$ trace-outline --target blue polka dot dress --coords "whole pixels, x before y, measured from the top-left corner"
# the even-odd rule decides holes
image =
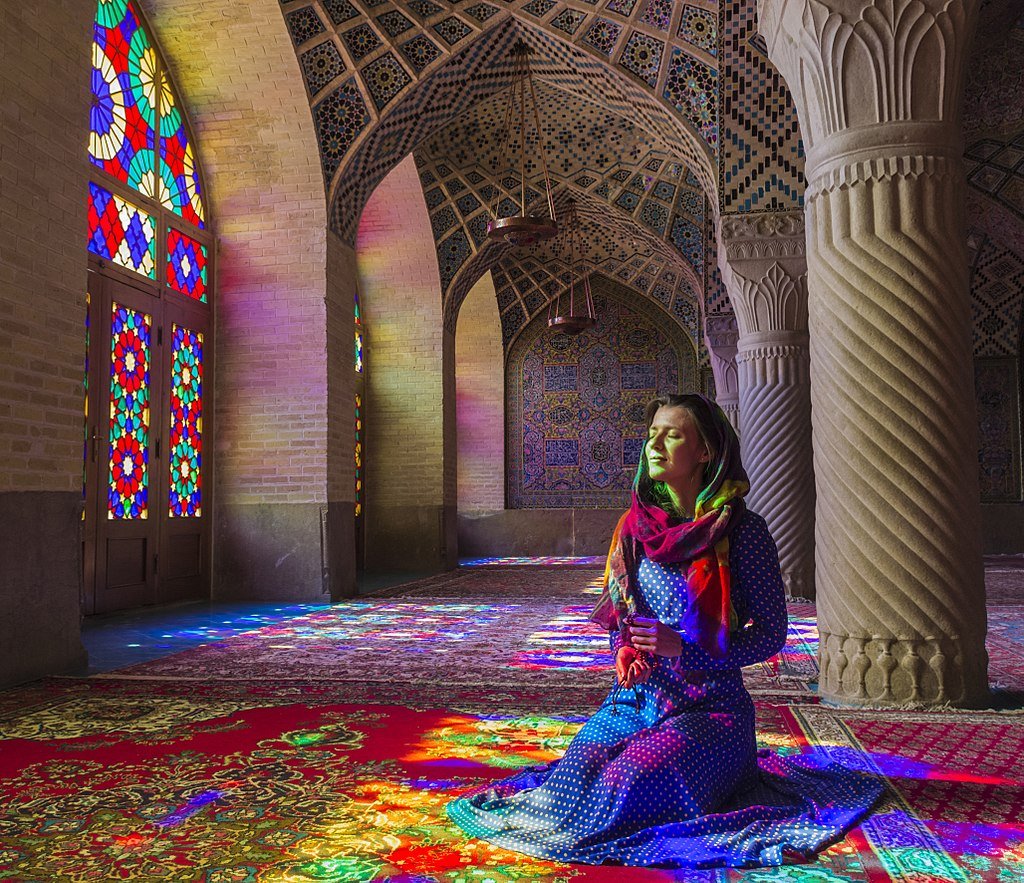
[[[882,790],[879,781],[821,759],[780,756],[755,749],[754,705],[742,682],[741,667],[769,658],[782,648],[786,634],[786,608],[776,549],[763,518],[747,511],[731,538],[732,600],[742,627],[732,635],[727,657],[715,660],[686,639],[679,659],[658,658],[649,681],[629,690],[612,690],[557,762],[523,771],[496,784],[489,784],[448,804],[448,815],[470,835],[528,855],[564,862],[691,868],[775,865],[797,856],[809,856],[839,837],[870,809]],[[642,559],[636,581],[639,611],[678,629],[686,587],[683,570]],[[621,639],[613,632],[613,651]]]

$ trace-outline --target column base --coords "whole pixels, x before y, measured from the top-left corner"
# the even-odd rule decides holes
[[[960,640],[951,637],[906,639],[837,635],[820,629],[819,659],[820,671],[819,695],[823,701],[841,705],[916,707],[950,706],[964,708],[981,708],[991,703],[986,679],[987,655],[984,646],[965,648]]]

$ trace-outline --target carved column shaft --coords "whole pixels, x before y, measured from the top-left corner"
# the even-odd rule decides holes
[[[761,25],[772,59],[794,89],[808,147],[806,207],[814,463],[817,482],[816,547],[821,676],[820,693],[825,699],[850,703],[978,705],[987,700],[984,589],[981,561],[969,301],[963,215],[964,188],[958,120],[963,66],[978,0],[768,0],[759,4]]]
[[[739,333],[737,357],[740,413],[744,431],[741,441],[744,464],[751,480],[750,507],[765,518],[777,545],[787,592],[794,597],[814,598],[814,479],[812,463],[804,226],[802,211],[723,216],[719,226],[719,261],[736,317]]]
[[[709,353],[713,375],[715,380],[716,401],[725,413],[736,432],[740,433],[739,388],[738,370],[736,360],[739,333],[734,314],[719,314],[705,317],[705,343]]]

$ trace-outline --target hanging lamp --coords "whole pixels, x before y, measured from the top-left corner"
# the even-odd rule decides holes
[[[517,119],[521,139],[520,152],[520,214],[498,218],[499,189],[495,196],[495,202],[487,228],[488,238],[515,246],[523,246],[554,237],[558,230],[551,184],[541,142],[541,130],[538,106],[529,61],[532,50],[521,38],[512,48],[513,66],[513,79],[506,108],[501,155],[502,161],[511,152],[513,137],[512,123]],[[531,117],[537,136],[537,150],[544,177],[548,215],[531,215],[527,209],[527,126]],[[533,113],[528,113],[528,102]]]
[[[572,337],[597,323],[591,290],[589,275],[584,275],[581,280],[583,309],[577,314],[576,305],[577,250],[579,233],[579,225],[575,202],[570,199],[567,209],[563,226],[564,238],[562,247],[568,250],[569,275],[568,292],[568,313],[562,314],[561,296],[563,292],[559,293],[553,303],[549,304],[548,326]]]

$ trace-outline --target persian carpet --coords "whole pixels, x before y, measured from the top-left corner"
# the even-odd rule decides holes
[[[1024,718],[991,714],[887,713],[757,703],[760,745],[787,753],[827,751],[842,762],[886,778],[890,793],[872,817],[812,863],[746,871],[680,872],[558,865],[515,854],[464,837],[444,816],[443,803],[463,790],[519,768],[557,758],[592,707],[565,694],[557,711],[534,696],[512,697],[507,707],[484,692],[463,697],[480,709],[474,714],[430,707],[441,695],[401,695],[406,705],[376,704],[360,691],[331,684],[208,682],[202,688],[162,681],[53,679],[2,694],[0,722],[0,879],[25,881],[166,880],[213,883],[283,881],[438,883],[595,880],[661,881],[666,880],[832,883],[843,881],[1011,881],[1024,878],[1024,834],[1018,821],[1024,811]]]

